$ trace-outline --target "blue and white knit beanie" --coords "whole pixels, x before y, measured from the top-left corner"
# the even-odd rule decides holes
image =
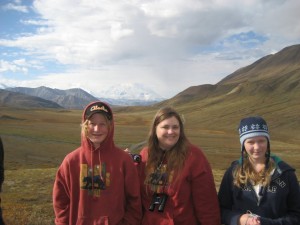
[[[266,121],[261,117],[257,116],[255,117],[248,117],[241,120],[238,131],[239,131],[241,145],[243,145],[245,140],[249,138],[252,138],[258,136],[265,136],[268,140],[269,142],[270,138],[268,130],[268,127]]]
[[[240,122],[239,128],[238,128],[240,139],[241,146],[242,162],[242,168],[243,166],[243,162],[245,147],[244,148],[244,143],[246,139],[255,137],[260,136],[265,136],[267,139],[268,143],[266,155],[266,167],[268,167],[269,160],[270,156],[270,137],[268,127],[266,122],[262,117],[256,116],[255,117],[251,117],[243,118]]]

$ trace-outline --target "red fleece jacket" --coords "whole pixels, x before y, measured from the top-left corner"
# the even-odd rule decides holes
[[[196,146],[190,145],[184,167],[180,173],[175,184],[172,183],[172,180],[167,184],[162,192],[166,193],[168,197],[163,213],[158,211],[158,205],[156,205],[154,211],[148,211],[152,200],[153,193],[148,186],[144,184],[145,176],[145,165],[148,158],[148,149],[144,148],[141,152],[142,158],[142,163],[138,166],[141,182],[141,190],[143,210],[143,214],[142,225],[152,225],[156,224],[165,225],[220,225],[220,213],[216,189],[211,168],[206,158],[201,149],[197,148]]]
[[[53,190],[53,204],[55,215],[55,224],[58,225],[134,225],[140,225],[141,215],[141,200],[140,196],[138,175],[131,157],[127,153],[115,146],[113,141],[114,127],[112,118],[112,124],[110,132],[105,140],[98,149],[94,149],[88,139],[81,137],[81,146],[66,156],[57,172]]]

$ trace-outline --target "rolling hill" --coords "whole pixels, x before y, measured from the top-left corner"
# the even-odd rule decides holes
[[[247,81],[252,82],[271,79],[279,79],[286,76],[291,76],[291,74],[298,74],[299,76],[300,70],[300,45],[293,45],[295,46],[290,46],[283,49],[279,52],[273,55],[269,55],[262,58],[250,65],[245,67],[238,70],[221,80],[218,84],[242,83]]]
[[[63,108],[63,107],[56,103],[42,98],[37,97],[19,93],[14,92],[6,90],[0,89],[0,106],[4,107],[21,108],[50,108],[59,109]]]
[[[83,109],[88,103],[99,100],[82,89],[76,88],[66,90],[54,89],[47,87],[43,86],[36,88],[35,88],[21,87],[8,88],[4,89],[7,90],[14,92],[20,93],[45,99],[46,100],[51,101],[56,103],[62,107],[68,109]]]
[[[169,103],[176,104],[180,104],[187,101],[197,100],[201,100],[209,98],[225,96],[229,99],[233,96],[240,97],[244,97],[256,95],[262,97],[266,96],[269,94],[275,95],[290,94],[299,96],[300,92],[300,45],[296,45],[287,47],[275,54],[266,56],[258,60],[252,64],[238,70],[227,76],[215,85],[208,84],[190,87],[175,96],[171,99],[164,101],[163,104]]]

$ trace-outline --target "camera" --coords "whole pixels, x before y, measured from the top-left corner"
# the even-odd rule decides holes
[[[129,153],[131,156],[134,162],[139,163],[140,163],[142,159],[141,156],[142,155]]]
[[[168,198],[168,195],[164,193],[154,193],[152,197],[152,199],[149,209],[149,211],[154,211],[154,210],[157,204],[158,206],[158,212],[163,212]]]

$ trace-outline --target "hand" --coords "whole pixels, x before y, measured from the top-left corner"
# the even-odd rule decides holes
[[[239,221],[239,225],[246,225],[247,221],[249,217],[249,214],[244,214],[240,217]]]
[[[126,151],[124,152],[130,153],[130,152],[129,148],[127,148],[123,150]]]
[[[244,225],[260,225],[260,222],[259,217],[252,217],[250,216],[246,224]]]
[[[260,222],[259,217],[255,216],[253,216],[250,214],[244,214],[240,217],[239,222],[239,224],[242,225],[260,225]]]

